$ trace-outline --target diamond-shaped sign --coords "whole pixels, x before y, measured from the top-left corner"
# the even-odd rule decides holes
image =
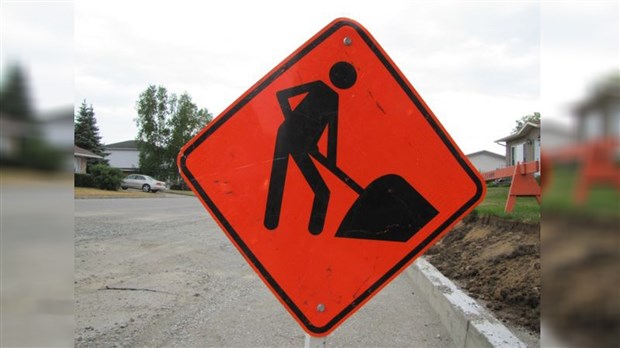
[[[481,201],[485,192],[483,181],[418,94],[371,35],[359,24],[349,19],[337,19],[314,36],[246,92],[185,146],[178,157],[181,173],[204,205],[237,248],[285,307],[307,332],[316,336],[327,335],[402,271]]]

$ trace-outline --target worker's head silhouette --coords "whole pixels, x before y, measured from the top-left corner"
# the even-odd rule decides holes
[[[347,89],[354,85],[356,81],[357,74],[353,65],[347,62],[342,61],[336,63],[331,67],[329,75],[330,76],[330,80],[334,86],[340,89]]]

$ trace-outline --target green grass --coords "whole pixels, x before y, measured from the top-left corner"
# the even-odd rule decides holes
[[[77,198],[156,198],[163,197],[167,194],[174,194],[190,196],[194,196],[193,192],[189,191],[169,190],[166,191],[165,194],[157,193],[146,193],[139,190],[130,189],[126,190],[118,190],[114,191],[95,189],[97,188],[92,188],[74,187],[74,197]]]
[[[74,198],[150,198],[161,197],[161,194],[146,193],[138,190],[118,190],[114,191],[108,190],[103,190],[94,188],[74,187]]]
[[[577,204],[574,199],[574,189],[576,185],[578,177],[578,169],[574,167],[560,167],[556,166],[553,170],[550,180],[549,187],[543,192],[543,209],[547,212],[557,212],[578,215],[609,218],[609,217],[620,218],[620,195],[617,190],[610,186],[594,186],[589,190],[587,200],[582,204]]]
[[[576,203],[574,199],[574,190],[578,177],[578,168],[574,167],[557,167],[552,170],[548,186],[544,191],[542,197],[543,204],[541,208],[534,197],[518,197],[514,210],[510,213],[505,213],[504,209],[508,195],[509,187],[487,187],[487,194],[484,201],[474,210],[480,215],[491,215],[511,220],[539,222],[542,210],[546,213],[558,213],[575,216],[606,218],[620,218],[620,193],[611,186],[594,186],[589,191],[587,200],[581,205]]]
[[[535,222],[540,222],[541,208],[537,201],[534,197],[518,197],[514,208],[511,213],[505,213],[504,211],[509,190],[509,187],[487,187],[487,193],[483,202],[474,209],[479,215],[483,215],[497,216],[505,219],[512,220]]]

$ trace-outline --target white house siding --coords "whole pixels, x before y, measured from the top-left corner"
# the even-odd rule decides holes
[[[514,166],[518,163],[522,163],[526,162],[525,153],[525,142],[516,142],[510,145],[510,158],[511,160],[510,165]]]
[[[74,156],[74,173],[82,173],[82,174],[86,173],[87,165],[87,159],[83,157],[80,157]]]
[[[505,167],[505,159],[491,156],[484,154],[476,154],[468,157],[470,161],[481,173],[490,171],[501,168]]]
[[[52,145],[59,148],[65,149],[69,149],[73,146],[74,142],[74,125],[71,118],[71,123],[63,123],[59,122],[44,124],[42,128],[44,138]]]
[[[110,166],[122,169],[139,169],[139,151],[135,150],[119,150],[107,149],[106,152],[110,153],[106,158],[109,162]]]
[[[548,151],[552,152],[558,150],[571,146],[574,146],[577,142],[577,136],[575,131],[567,125],[563,125],[559,123],[544,119],[541,128],[541,142],[538,146],[542,145],[544,147],[544,151]]]

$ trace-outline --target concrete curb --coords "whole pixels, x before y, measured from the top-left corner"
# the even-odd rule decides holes
[[[438,314],[443,324],[450,333],[456,347],[472,348],[487,347],[526,347],[526,345],[513,334],[499,321],[473,299],[457,288],[455,284],[442,274],[433,266],[423,258],[420,258],[406,270],[406,274],[413,279],[417,292],[423,295]]]

